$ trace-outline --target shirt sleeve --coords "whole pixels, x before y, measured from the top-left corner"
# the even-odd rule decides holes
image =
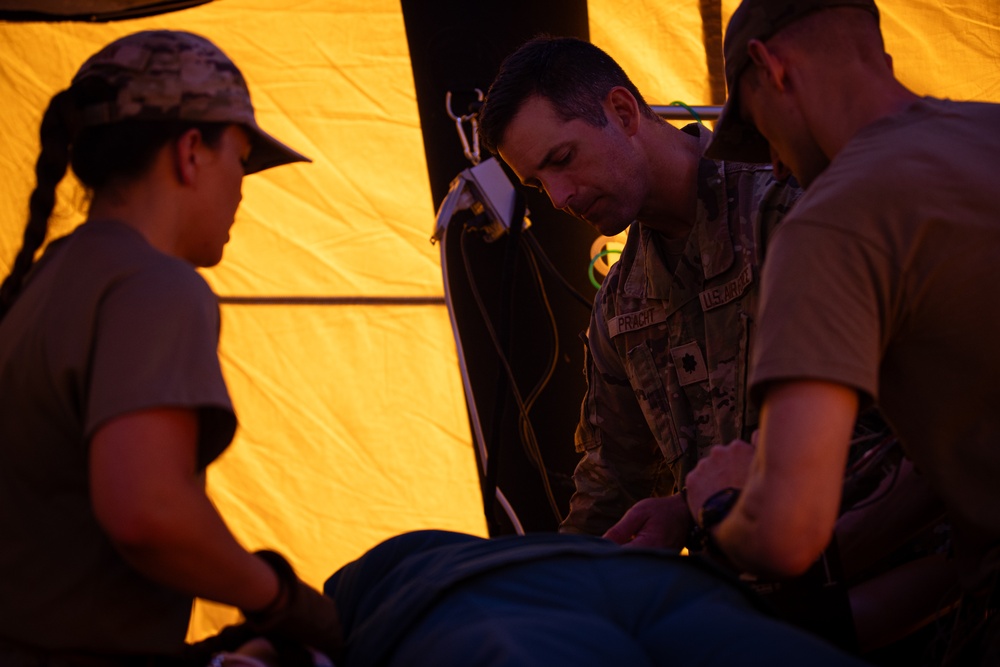
[[[776,232],[764,266],[758,335],[752,363],[751,382],[753,398],[759,401],[767,384],[778,380],[825,380],[857,389],[867,401],[877,400],[879,364],[889,301],[891,268],[886,255],[862,237],[834,226],[800,220],[787,220]]]
[[[201,465],[205,465],[227,446],[235,431],[236,421],[218,357],[219,315],[217,298],[199,274],[185,267],[169,266],[170,270],[154,267],[134,273],[120,280],[110,288],[102,301],[96,318],[86,411],[85,436],[88,440],[100,425],[115,417],[139,410],[163,407],[193,408],[199,411]]]

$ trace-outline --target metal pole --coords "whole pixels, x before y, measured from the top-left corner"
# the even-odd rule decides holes
[[[692,115],[688,108],[680,105],[651,105],[651,107],[656,114],[667,120],[683,120],[692,119]],[[721,112],[722,106],[691,106],[690,109],[697,113],[701,120],[716,120]]]

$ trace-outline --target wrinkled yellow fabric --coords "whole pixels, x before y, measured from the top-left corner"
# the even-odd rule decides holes
[[[38,126],[48,98],[68,83],[83,60],[107,41],[133,31],[156,28],[186,29],[212,39],[235,61],[247,77],[260,126],[315,160],[313,164],[288,166],[253,175],[243,182],[244,199],[221,265],[203,274],[221,297],[440,297],[443,293],[438,248],[428,243],[435,219],[401,8],[393,1],[301,3],[288,0],[226,0],[156,17],[103,24],[57,23],[0,23],[0,89],[6,108],[0,116],[0,175],[6,196],[0,211],[0,271],[5,275],[20,244],[38,149]],[[452,332],[445,305],[232,305],[222,304],[222,365],[241,424],[233,445],[209,471],[209,492],[236,534],[248,548],[272,548],[285,554],[304,578],[317,587],[340,566],[390,536],[414,529],[439,528],[486,535],[475,460]],[[65,179],[50,236],[66,232],[81,221],[85,198],[71,179]],[[198,639],[239,618],[233,609],[198,602],[188,638]]]
[[[221,296],[362,297],[425,297],[442,295],[438,249],[428,243],[434,217],[401,7],[394,0],[336,0],[308,3],[285,0],[220,0],[159,17],[103,24],[0,23],[0,91],[2,95],[0,177],[6,196],[0,210],[0,272],[6,273],[20,243],[38,148],[37,129],[45,104],[90,53],[120,35],[140,29],[165,28],[192,30],[213,39],[237,62],[248,79],[261,126],[316,161],[267,171],[245,180],[243,203],[222,265],[204,273]],[[249,547],[284,551],[306,579],[317,586],[339,566],[389,536],[418,528],[442,528],[486,535],[473,452],[452,333],[445,306],[223,305],[222,363],[242,425],[233,446],[210,471],[209,491],[241,540]],[[900,79],[919,94],[1000,102],[1000,4],[980,0],[916,4],[905,0],[879,1],[886,42]],[[711,104],[699,1],[589,0],[590,39],[616,57],[652,104]],[[83,194],[66,179],[51,234],[65,233],[82,220]],[[199,603],[190,632],[192,640],[236,619],[232,609]],[[739,0],[721,0],[723,26]]]

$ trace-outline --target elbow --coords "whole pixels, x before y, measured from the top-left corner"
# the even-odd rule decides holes
[[[783,530],[777,530],[762,540],[759,573],[778,578],[793,578],[805,574],[821,556],[829,541],[831,535],[815,530],[799,530],[787,528]]]
[[[726,541],[734,545],[743,542],[744,547],[734,549],[734,563],[752,574],[780,579],[797,577],[808,571],[821,555],[832,537],[832,528],[828,531],[816,522],[797,522],[788,516],[758,515],[752,521],[745,515],[748,520],[742,530],[732,532]],[[725,532],[725,523],[719,529]]]
[[[161,507],[151,507],[140,504],[125,504],[112,508],[102,508],[95,505],[95,513],[98,523],[105,534],[121,552],[139,552],[152,549],[163,542],[164,536],[170,532],[168,513]]]
[[[786,548],[772,554],[768,560],[767,571],[770,576],[778,578],[794,578],[805,574],[821,555],[823,551],[822,547],[818,550],[810,548]]]

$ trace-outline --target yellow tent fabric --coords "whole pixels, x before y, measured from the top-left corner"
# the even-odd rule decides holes
[[[992,0],[951,0],[944,2],[901,0],[875,0],[880,10],[883,34],[898,77],[916,93],[950,98],[1000,102],[1000,4]],[[609,52],[624,68],[651,104],[667,104],[678,99],[692,105],[711,104],[711,97],[703,45],[700,6],[704,0],[674,0],[668,3],[649,0],[588,0],[591,41]],[[739,4],[739,0],[721,0],[723,26]]]
[[[223,297],[440,297],[442,290],[437,250],[427,242],[434,219],[401,8],[394,0],[220,0],[163,16],[110,24],[0,23],[1,176],[7,201],[0,209],[0,271],[6,273],[21,240],[42,108],[88,54],[117,36],[137,30],[161,27],[190,30],[214,39],[247,75],[262,127],[314,159],[314,164],[281,167],[245,180],[244,199],[223,265],[204,274]],[[318,586],[334,569],[386,537],[408,530],[431,527],[486,534],[476,470],[452,333],[444,305],[330,305],[318,304],[224,305],[221,353],[241,425],[235,443],[210,472],[210,492],[239,538],[250,548],[269,547],[286,552],[306,579]],[[990,0],[952,0],[945,2],[880,1],[885,38],[900,78],[919,93],[1000,102],[1000,5]],[[651,103],[711,104],[698,0],[589,0],[590,38],[621,62]],[[82,196],[67,180],[51,235],[65,233],[81,220]],[[232,609],[200,604],[189,635],[198,639],[237,617]],[[722,0],[722,21],[726,22],[739,2]]]
[[[314,159],[314,164],[282,167],[245,179],[244,198],[222,265],[204,273],[220,296],[371,297],[440,297],[443,293],[437,248],[429,244],[434,218],[401,10],[396,2],[381,0],[330,3],[265,0],[224,0],[161,16],[110,24],[48,23],[0,23],[0,88],[6,101],[0,124],[5,149],[0,156],[0,175],[8,199],[0,214],[0,269],[5,275],[20,244],[38,149],[37,129],[45,104],[91,52],[120,35],[150,28],[186,29],[209,37],[233,58],[246,75],[262,127]],[[423,527],[487,534],[452,332],[444,303],[433,305],[223,305],[222,359],[241,427],[233,446],[209,472],[210,493],[238,537],[250,548],[274,548],[286,553],[305,579],[318,586],[337,567],[389,536]],[[64,233],[81,220],[81,193],[65,186],[50,235]],[[232,610],[207,606],[198,610],[190,635],[198,638],[237,617]]]

